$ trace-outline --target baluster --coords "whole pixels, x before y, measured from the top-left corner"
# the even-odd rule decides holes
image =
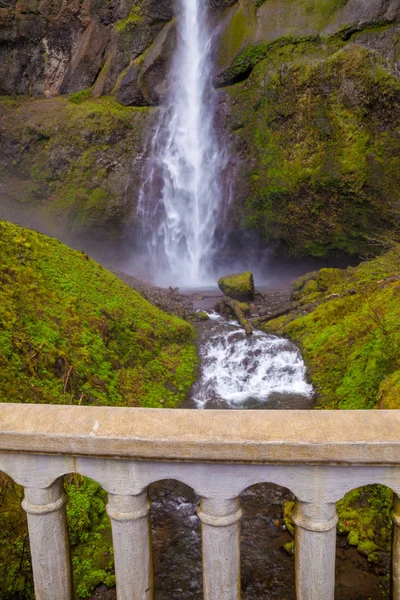
[[[392,555],[392,600],[400,600],[400,498],[394,493],[393,506],[393,511],[392,515],[393,521],[393,532]]]
[[[151,543],[151,533],[149,515],[150,503],[148,499],[147,490],[138,495],[123,495],[109,494],[107,512],[111,519],[114,551],[117,593],[118,600],[153,600],[153,573]]]
[[[22,505],[27,515],[36,600],[72,600],[72,577],[68,533],[65,508],[66,498],[62,477],[49,487],[44,489],[28,487],[24,488],[25,495]]]
[[[332,503],[319,504],[302,502],[297,501],[292,521],[296,524],[295,539],[296,594],[297,600],[334,600],[335,574],[336,528],[338,519],[336,513],[336,505]]]
[[[203,572],[204,600],[240,600],[240,521],[242,513],[239,498],[221,500],[215,499],[202,498],[201,504],[198,515],[202,523]]]

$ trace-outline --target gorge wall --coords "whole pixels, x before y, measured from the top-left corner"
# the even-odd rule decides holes
[[[210,0],[210,17],[215,28],[213,53],[219,102],[217,129],[225,139],[231,156],[229,178],[234,192],[223,231],[254,232],[267,244],[273,242],[286,251],[304,255],[323,256],[331,252],[365,253],[382,241],[396,237],[400,206],[398,195],[400,172],[400,0]],[[120,239],[134,215],[148,143],[166,87],[169,60],[176,43],[173,0],[0,0],[0,216],[31,215],[43,230],[61,235],[107,235],[109,240]]]

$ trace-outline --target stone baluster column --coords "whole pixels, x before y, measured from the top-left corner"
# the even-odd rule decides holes
[[[241,593],[240,588],[240,521],[242,514],[239,498],[229,499],[214,499],[202,498],[198,514],[202,524],[203,574],[204,600],[240,600]]]
[[[297,600],[334,600],[335,574],[336,530],[338,520],[336,512],[336,505],[332,503],[317,504],[297,501],[292,521],[296,524],[295,539],[296,596]]]
[[[43,489],[30,487],[24,487],[25,494],[22,506],[26,512],[27,516],[36,600],[72,600],[73,595],[72,576],[68,533],[65,508],[66,500],[62,477],[48,487]]]
[[[146,490],[138,495],[125,495],[109,494],[107,512],[111,519],[115,563],[117,594],[118,600],[152,600],[154,591],[151,540],[151,532],[149,515],[150,505]]]
[[[392,600],[400,600],[400,499],[395,493],[393,503],[393,511],[392,515],[393,521],[393,531],[392,554]]]

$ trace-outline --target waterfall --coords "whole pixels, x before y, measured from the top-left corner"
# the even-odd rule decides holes
[[[171,67],[166,105],[161,109],[157,128],[153,137],[152,146],[138,205],[138,218],[144,235],[150,276],[157,284],[192,286],[203,285],[212,279],[210,272],[214,249],[214,238],[221,207],[221,155],[214,130],[214,92],[212,84],[210,51],[211,37],[207,21],[207,0],[178,0],[177,44]]]

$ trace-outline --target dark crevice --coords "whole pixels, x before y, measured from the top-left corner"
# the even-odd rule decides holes
[[[241,83],[249,78],[253,70],[255,65],[251,65],[245,70],[241,72],[232,74],[230,77],[229,70],[222,74],[215,77],[214,80],[214,88],[219,89]]]

